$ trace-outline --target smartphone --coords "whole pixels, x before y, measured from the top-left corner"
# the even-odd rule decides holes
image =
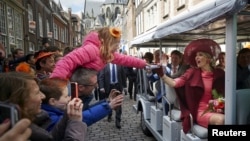
[[[71,82],[71,99],[76,98],[78,98],[78,83],[76,82]]]
[[[0,125],[3,121],[4,122],[5,119],[9,119],[11,123],[10,129],[11,128],[18,122],[18,121],[20,117],[20,114],[17,106],[14,104],[4,102],[0,102]]]

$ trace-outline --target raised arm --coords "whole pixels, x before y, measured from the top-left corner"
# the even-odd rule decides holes
[[[163,81],[165,83],[171,87],[175,87],[176,84],[175,83],[174,79],[173,79],[169,77],[165,74],[164,74],[162,66],[159,67],[161,68],[158,68],[154,69],[154,70]]]

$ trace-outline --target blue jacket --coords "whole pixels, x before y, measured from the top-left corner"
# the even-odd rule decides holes
[[[83,122],[84,122],[89,126],[105,117],[110,114],[111,114],[112,110],[109,105],[105,100],[101,100],[103,101],[97,102],[99,103],[92,106],[91,106],[87,109],[82,112],[83,116]],[[47,104],[42,104],[42,109],[48,112],[49,116],[51,120],[51,122],[47,129],[45,130],[50,131],[51,131],[55,125],[59,122],[59,120],[63,117],[64,111],[63,111],[59,109],[54,107]]]

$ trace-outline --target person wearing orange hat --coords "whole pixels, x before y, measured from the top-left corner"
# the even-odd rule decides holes
[[[55,52],[48,52],[43,50],[39,50],[41,51],[36,52],[34,56],[35,60],[36,72],[36,77],[40,80],[44,79],[49,77],[55,66],[54,53]]]
[[[182,124],[183,126],[183,130],[186,134],[191,128],[190,117],[189,115],[191,114],[194,122],[206,128],[210,125],[220,125],[224,124],[224,114],[215,112],[207,111],[208,105],[210,100],[214,99],[212,92],[215,90],[224,97],[225,87],[225,72],[221,69],[215,67],[215,62],[218,56],[221,51],[219,44],[214,41],[210,39],[197,39],[189,43],[185,49],[184,53],[184,57],[188,64],[192,66],[181,76],[177,78],[173,79],[165,75],[163,71],[162,67],[154,70],[168,86],[174,87],[178,96],[180,104]]]
[[[120,65],[130,67],[144,68],[147,64],[143,59],[140,59],[135,57],[122,54],[121,55],[118,51],[120,43],[121,35],[121,30],[117,28],[113,27],[104,27],[96,31],[90,32],[85,38],[83,43],[81,47],[75,49],[60,60],[57,62],[55,68],[50,77],[54,77],[65,78],[67,79],[70,78],[73,72],[76,68],[81,67],[92,69],[94,69],[98,71],[100,71],[104,68],[106,64],[111,63]]]

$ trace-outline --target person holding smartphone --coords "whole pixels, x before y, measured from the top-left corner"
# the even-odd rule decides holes
[[[50,121],[49,117],[47,113],[41,109],[41,105],[42,101],[45,97],[45,96],[40,90],[37,82],[34,76],[27,73],[17,72],[7,72],[9,73],[0,74],[0,91],[1,95],[0,97],[0,101],[7,101],[14,104],[19,105],[21,114],[21,119],[28,118],[32,122],[30,126],[32,133],[28,140],[33,141],[62,141],[66,139],[81,141],[84,141],[86,136],[87,130],[87,126],[82,120],[82,110],[83,106],[82,102],[79,98],[75,98],[71,100],[67,105],[66,110],[64,115],[53,129],[49,132],[45,130],[47,126]]]
[[[48,113],[50,117],[51,121],[47,129],[45,130],[51,131],[60,120],[63,116],[67,106],[68,102],[73,98],[77,98],[78,96],[78,84],[77,82],[73,82],[69,83],[69,81],[65,79],[57,78],[49,78],[42,80],[39,85],[41,91],[45,94],[46,98],[44,99],[43,100],[42,109],[48,112]],[[102,119],[111,113],[113,105],[121,103],[123,99],[115,98],[110,98],[110,103],[107,103],[97,104],[81,112],[84,118],[81,120],[86,123],[89,126]],[[69,84],[71,84],[71,89],[67,89]],[[71,90],[71,96],[68,94]]]

